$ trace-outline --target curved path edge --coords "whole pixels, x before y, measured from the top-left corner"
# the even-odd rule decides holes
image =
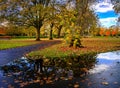
[[[47,47],[52,46],[52,45],[61,43],[61,41],[59,40],[53,40],[49,41],[41,41],[41,43],[39,44],[37,44],[26,46],[15,48],[8,49],[4,50],[0,50],[0,66],[4,65],[10,62],[11,61],[16,60],[14,59],[18,59],[25,55],[25,54],[30,52],[33,51],[43,49]]]

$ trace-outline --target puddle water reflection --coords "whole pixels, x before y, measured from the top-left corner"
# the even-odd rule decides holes
[[[119,73],[120,71],[118,71],[120,66],[120,51],[115,51],[117,52],[111,52],[98,54],[97,59],[95,58],[87,58],[89,59],[83,58],[73,58],[65,60],[58,59],[56,60],[45,60],[44,59],[42,68],[41,70],[41,65],[36,65],[36,62],[31,60],[29,60],[25,57],[22,57],[22,58],[11,62],[4,66],[1,66],[0,69],[0,87],[7,88],[8,86],[15,87],[15,88],[18,87],[30,88],[28,87],[34,88],[38,88],[42,86],[44,88],[72,88],[75,86],[80,86],[83,88],[110,88],[103,85],[109,85],[106,83],[107,84],[102,83],[104,84],[101,83],[105,81],[113,82],[110,86],[113,86],[114,82],[116,82],[117,85],[120,81],[120,80],[116,80],[116,77],[120,77]],[[120,86],[118,84],[117,87]],[[111,76],[112,78],[108,77]],[[115,76],[112,75],[114,74]]]
[[[112,66],[116,65],[116,63],[120,63],[120,51],[114,51],[116,52],[112,52],[102,53],[97,55],[97,59],[98,61],[96,65],[95,63],[95,67],[92,69],[88,71],[92,74],[95,73],[98,73],[102,71],[111,69],[111,65]]]
[[[112,64],[114,62],[120,62],[120,51],[115,51],[117,52],[111,52],[98,54],[97,58],[99,59],[99,64],[105,64],[103,63],[108,64]]]

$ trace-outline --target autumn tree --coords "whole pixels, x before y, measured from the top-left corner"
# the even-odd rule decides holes
[[[120,0],[111,0],[114,6],[114,9],[117,14],[120,14]],[[120,27],[120,15],[117,16],[119,16],[118,19],[118,24]]]
[[[68,6],[63,6],[61,7],[62,9],[58,15],[57,13],[57,16],[59,20],[59,24],[58,24],[60,29],[59,30],[60,33],[62,27],[64,27],[66,31],[65,30],[66,36],[65,37],[66,41],[69,45],[70,47],[74,47],[72,46],[76,47],[80,47],[81,45],[80,41],[78,41],[79,39],[78,35],[76,38],[76,36],[78,33],[76,29],[77,29],[77,28],[76,24],[75,26],[76,18],[74,15],[76,12],[72,9],[66,7]]]
[[[63,27],[65,27],[64,22],[65,22],[64,17],[65,13],[64,15],[65,8],[66,10],[65,6],[61,5],[59,5],[56,7],[60,9],[57,10],[56,19],[57,19],[55,25],[55,26],[57,29],[57,38],[60,38],[61,32]]]
[[[30,27],[31,26],[35,27],[36,29],[36,34],[37,32],[36,39],[38,42],[40,39],[40,30],[43,25],[43,24],[49,13],[49,8],[48,8],[50,1],[51,0],[1,0],[0,5],[0,9],[1,7],[0,11],[1,15],[0,13],[0,18],[2,18],[6,19],[12,23],[16,25],[21,25],[22,27],[22,25]]]
[[[116,25],[117,26],[112,26],[110,27],[111,31],[111,35],[114,36],[118,36],[119,31],[119,27]]]
[[[107,29],[106,28],[105,34],[106,36],[110,36],[111,35],[111,31]]]
[[[55,24],[56,20],[56,4],[57,4],[56,0],[52,0],[52,2],[50,4],[50,10],[49,8],[50,12],[48,19],[47,19],[50,26],[49,40],[52,40],[53,38],[53,28]]]
[[[64,15],[66,15],[65,12],[67,12],[66,8],[67,0],[65,2],[64,0],[58,1],[60,0],[56,1],[58,0],[53,0],[53,1],[50,5],[51,9],[50,13],[49,20],[48,19],[50,26],[50,35],[49,39],[52,39],[52,35],[53,29],[55,26],[57,29],[57,38],[60,38],[60,34],[63,26],[65,26],[67,25],[64,25],[65,21],[64,19]]]
[[[66,12],[64,16],[62,17],[65,21],[64,23],[69,26],[68,27],[67,29],[68,29],[67,33],[68,37],[67,35],[67,40],[71,39],[70,40],[70,46],[72,46],[76,45],[81,47],[80,37],[78,36],[83,35],[84,35],[87,30],[87,33],[90,33],[89,30],[94,27],[96,27],[97,23],[97,17],[92,9],[90,9],[90,5],[94,2],[96,1],[92,0],[71,0],[68,2],[68,6],[66,11],[64,12]],[[72,8],[71,5],[71,4],[74,4]]]
[[[118,33],[117,32],[116,30],[112,30],[111,35],[114,36]]]
[[[104,28],[100,28],[99,34],[101,35],[99,36],[104,36],[105,33],[104,30],[105,32]]]
[[[77,19],[76,24],[76,25],[81,27],[80,32],[81,35],[84,35],[84,33],[87,29],[88,32],[91,26],[92,28],[92,25],[97,23],[97,17],[92,9],[90,9],[90,6],[97,1],[93,0],[75,0],[75,6],[76,14],[75,15]]]

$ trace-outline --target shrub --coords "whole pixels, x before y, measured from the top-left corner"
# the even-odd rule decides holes
[[[111,32],[108,30],[106,30],[105,33],[106,36],[110,36]]]
[[[100,33],[99,31],[100,36],[103,36],[104,34],[104,29],[100,29]]]
[[[69,47],[73,47],[77,48],[80,47],[78,48],[82,47],[82,45],[80,39],[80,35],[76,33],[77,34],[73,34],[69,33],[66,35],[66,43],[69,44]]]

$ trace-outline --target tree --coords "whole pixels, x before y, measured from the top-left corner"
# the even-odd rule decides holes
[[[99,34],[101,35],[99,36],[104,36],[104,30],[105,32],[104,28],[100,28]]]
[[[51,4],[50,2],[50,12],[48,20],[48,22],[50,25],[50,29],[49,40],[52,40],[53,38],[52,34],[53,36],[53,28],[55,23],[56,11],[56,7],[55,9],[56,4],[55,0],[53,0]]]
[[[114,10],[118,13],[120,13],[120,0],[111,0],[114,6]]]
[[[114,8],[115,12],[119,14],[119,12],[120,14],[120,0],[111,0],[114,6]],[[119,15],[118,20],[118,24],[120,27],[120,15]]]
[[[105,32],[106,37],[107,36],[110,36],[111,32],[111,31],[107,29]]]
[[[76,12],[75,16],[77,17],[76,25],[80,26],[81,27],[80,34],[83,35],[84,35],[86,31],[89,32],[90,27],[91,27],[95,24],[97,24],[97,20],[98,22],[97,17],[93,10],[91,9],[90,8],[91,5],[97,1],[95,0],[74,0],[76,1],[75,4],[75,8]]]
[[[60,38],[61,31],[63,26],[65,26],[64,23],[64,18],[63,20],[65,13],[64,15],[65,6],[58,4],[60,5],[57,4],[56,8],[57,6],[57,13],[55,17],[56,21],[55,19],[55,26],[57,29],[57,38]]]
[[[58,31],[57,34],[57,38],[60,38],[60,36],[63,25],[58,25],[60,26],[57,26]]]
[[[112,36],[116,36],[117,37],[119,33],[119,26],[115,25],[117,26],[112,26],[110,27],[111,33]]]
[[[62,19],[66,20],[63,22],[68,26],[66,26],[68,30],[67,36],[66,39],[69,40],[70,46],[74,46],[77,47],[75,46],[81,47],[80,36],[80,35],[84,35],[86,31],[89,35],[90,31],[90,29],[94,27],[96,27],[97,23],[98,19],[97,21],[97,17],[94,12],[94,11],[90,9],[90,3],[91,5],[94,1],[95,3],[95,0],[71,0],[68,2],[68,6],[66,10],[65,11],[64,16],[62,16]],[[71,3],[75,5],[72,7],[71,8]]]
[[[63,21],[64,20],[59,17],[65,17],[62,15],[64,15],[64,11],[63,10],[65,9],[66,5],[66,3],[65,2],[61,0],[62,1],[57,0],[59,1],[56,0],[53,0],[51,4],[50,2],[50,11],[51,9],[50,14],[48,21],[50,25],[50,34],[49,38],[50,40],[53,39],[52,34],[53,34],[53,30],[54,26],[58,29],[58,33],[57,36],[59,39],[61,31],[63,24],[61,24]],[[66,2],[67,2],[67,1],[66,0]],[[62,12],[62,11],[63,11],[63,12]]]
[[[40,39],[40,30],[43,25],[43,24],[49,13],[49,7],[48,9],[50,1],[51,0],[2,0],[0,3],[0,9],[1,7],[0,12],[1,12],[0,17],[0,18],[4,17],[3,18],[8,20],[14,24],[19,25],[24,25],[29,27],[32,26],[36,28],[37,35],[36,36],[36,40],[39,41]]]
[[[114,36],[118,33],[117,32],[115,29],[111,31],[113,32],[112,33],[111,32],[112,36]]]

